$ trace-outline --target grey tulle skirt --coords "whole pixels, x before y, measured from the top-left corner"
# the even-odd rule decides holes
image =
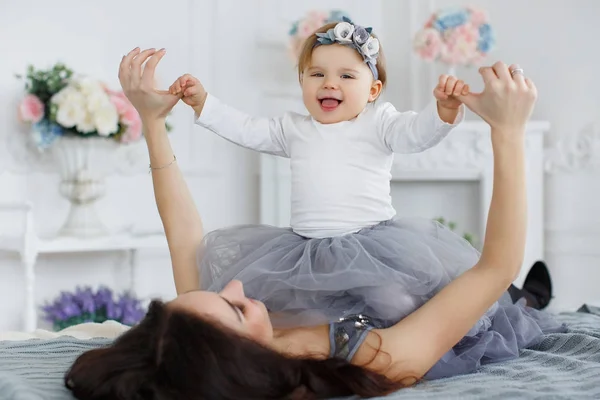
[[[481,254],[467,241],[436,221],[420,219],[393,219],[351,234],[320,239],[302,237],[290,229],[263,225],[242,225],[214,231],[207,235],[199,255],[201,289],[219,292],[229,281],[236,279],[242,281],[247,296],[264,302],[270,312],[274,327],[305,326],[327,324],[346,316],[361,313],[391,326],[418,308],[456,277],[476,264]],[[514,305],[507,292],[472,328],[463,339],[438,362],[425,377],[430,379],[470,372],[485,363],[505,360],[517,357],[520,349],[536,344],[544,333],[565,331],[565,327],[554,320],[550,314],[529,308],[520,302]]]

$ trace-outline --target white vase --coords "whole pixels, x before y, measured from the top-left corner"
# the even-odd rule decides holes
[[[86,137],[64,136],[58,139],[52,145],[52,158],[58,167],[60,175],[60,193],[70,201],[70,209],[66,220],[58,232],[59,236],[91,237],[104,235],[110,233],[97,214],[95,208],[96,201],[105,195],[105,177],[112,166],[118,145],[114,140],[97,137]]]

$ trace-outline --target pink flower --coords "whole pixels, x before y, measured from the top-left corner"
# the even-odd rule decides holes
[[[121,143],[131,143],[139,140],[142,136],[142,123],[140,119],[136,112],[136,118],[126,120],[124,119],[121,121],[126,125],[126,129],[120,139]]]
[[[413,45],[415,50],[419,56],[423,59],[427,61],[431,61],[435,60],[438,56],[442,47],[442,39],[438,31],[429,27],[418,32],[414,40]]]
[[[134,142],[140,139],[142,135],[142,123],[139,114],[135,108],[127,98],[123,92],[117,92],[106,89],[107,93],[109,93],[112,104],[116,107],[120,123],[125,126],[125,130],[120,139],[121,143],[129,143]]]
[[[326,23],[328,16],[326,13],[318,11],[310,11],[304,19],[300,21],[297,35],[302,38],[306,38],[314,33],[318,29]]]
[[[130,102],[125,98],[115,94],[115,95],[110,96],[110,99],[111,103],[116,107],[118,115],[122,115],[127,112],[127,111],[131,106]]]
[[[478,30],[474,25],[468,23],[447,31],[444,36],[444,40],[445,44],[442,48],[440,57],[443,62],[452,65],[466,65],[471,63],[477,56],[477,48],[479,35]]]
[[[38,123],[44,116],[44,105],[38,97],[29,93],[21,102],[19,106],[18,111],[19,120],[23,122]]]
[[[432,14],[427,22],[425,23],[424,28],[431,28],[433,27],[433,23],[436,19],[438,17],[434,14]]]
[[[470,21],[474,26],[478,26],[482,24],[487,22],[488,18],[487,13],[483,10],[472,7],[467,7],[467,9],[470,13]]]

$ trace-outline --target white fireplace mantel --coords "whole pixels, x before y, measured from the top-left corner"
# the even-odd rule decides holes
[[[464,182],[475,181],[479,183],[480,191],[478,213],[480,232],[484,233],[492,193],[493,179],[493,157],[490,139],[490,129],[486,123],[478,121],[466,121],[453,130],[449,136],[437,146],[422,153],[396,156],[392,171],[392,182],[420,181],[439,182]],[[529,269],[535,261],[544,259],[544,146],[544,135],[550,128],[549,122],[541,121],[531,121],[527,127],[526,134],[528,217],[528,229],[527,240],[522,271],[514,284],[521,286]],[[261,223],[279,226],[289,226],[290,216],[290,179],[289,160],[273,156],[263,155],[261,161]]]

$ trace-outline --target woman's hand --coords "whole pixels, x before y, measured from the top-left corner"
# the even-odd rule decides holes
[[[497,62],[491,67],[483,67],[478,70],[483,78],[485,85],[483,92],[479,93],[471,93],[457,96],[465,105],[489,124],[492,129],[506,131],[522,130],[531,115],[537,96],[537,89],[531,80],[523,76],[522,69],[517,65],[512,65],[508,67],[503,62]]]
[[[136,48],[123,57],[119,69],[119,79],[125,95],[136,109],[138,112],[142,121],[146,122],[158,120],[164,120],[168,114],[179,100],[181,96],[171,94],[167,91],[159,90],[154,87],[155,81],[154,77],[156,66],[165,53],[164,49],[157,51],[154,49],[148,49],[140,52],[140,48]],[[141,67],[144,62],[146,62],[145,66]]]

